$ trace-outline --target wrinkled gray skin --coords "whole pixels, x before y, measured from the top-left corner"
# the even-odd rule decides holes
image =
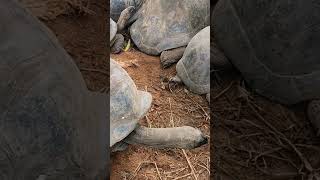
[[[124,44],[124,38],[122,34],[118,34],[117,31],[117,25],[110,17],[110,41],[111,53],[118,54],[116,53],[120,53]]]
[[[141,7],[146,0],[110,0],[110,16],[114,21],[118,22],[118,26],[119,25],[119,18],[121,23],[120,24],[124,26],[122,26],[118,27],[121,32],[125,27],[129,25],[136,20],[138,15],[140,14],[139,12]],[[127,22],[122,22],[124,20]]]
[[[289,105],[308,101],[307,114],[320,136],[320,100],[320,80],[320,50],[319,46],[320,38],[318,26],[311,25],[320,23],[319,7],[312,1],[307,1],[299,0],[292,2],[281,0],[272,2],[267,0],[257,1],[251,1],[247,3],[241,3],[241,1],[231,0],[224,0],[217,3],[213,13],[212,23],[214,26],[214,35],[219,45],[234,67],[239,70],[246,81],[251,88],[261,95],[281,103]],[[273,14],[269,16],[264,16],[267,14]],[[285,26],[278,26],[282,24]]]
[[[129,26],[131,37],[136,46],[143,52],[152,55],[160,55],[161,61],[164,67],[168,67],[171,64],[177,61],[182,57],[183,53],[179,48],[184,48],[195,34],[210,24],[210,0],[197,0],[199,1],[189,0],[168,1],[160,0],[128,0],[127,6],[121,13],[117,23],[119,31]],[[174,52],[162,55],[163,51],[172,51]]]
[[[152,98],[150,93],[137,90],[137,89],[133,81],[124,69],[118,64],[114,60],[110,59],[110,68],[111,72],[110,83],[110,103],[111,101],[110,110],[110,147],[112,147],[113,151],[122,150],[126,147],[126,144],[140,144],[150,146],[157,148],[184,148],[189,149],[199,147],[207,142],[207,138],[197,129],[188,126],[172,128],[149,128],[138,125],[138,121],[145,116],[151,106]]]
[[[208,94],[207,98],[209,102],[210,84],[210,26],[203,29],[194,36],[189,43],[182,57],[179,61],[176,66],[177,75],[171,81],[178,82],[183,82],[188,88],[191,91],[198,94]]]

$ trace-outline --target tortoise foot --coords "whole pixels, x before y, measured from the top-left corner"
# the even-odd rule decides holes
[[[113,146],[112,147],[111,152],[115,152],[122,151],[126,150],[128,148],[128,144],[125,142],[121,141],[117,143]]]
[[[124,38],[122,34],[116,34],[114,42],[111,48],[111,53],[116,54],[120,53],[122,50],[122,48],[124,44]]]
[[[181,59],[186,48],[187,47],[179,47],[174,49],[163,51],[160,56],[160,61],[163,68],[167,68],[171,66],[173,64],[177,62]]]
[[[182,81],[178,76],[178,75],[175,76],[169,79],[168,86],[170,90],[175,88],[177,85],[182,83]]]

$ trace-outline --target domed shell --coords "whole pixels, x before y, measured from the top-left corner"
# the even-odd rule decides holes
[[[219,46],[235,67],[239,70],[249,86],[254,90],[261,95],[285,104],[294,104],[307,100],[320,98],[320,48],[319,44],[320,40],[319,26],[320,18],[320,6],[316,6],[314,1],[306,1],[302,0],[290,1],[270,1],[266,0],[258,1],[252,1],[245,3],[235,0],[229,0],[227,1],[218,1],[213,14],[214,35]]]
[[[187,47],[182,58],[179,61],[176,66],[177,75],[190,90],[195,93],[200,94],[204,94],[209,93],[210,89],[210,26],[208,26],[195,35],[190,42]]]
[[[112,41],[115,36],[117,32],[117,25],[110,17],[110,43]]]
[[[138,122],[148,111],[151,106],[152,98],[150,93],[138,90],[135,84],[131,78],[125,70],[117,63],[114,60],[110,59],[110,115],[110,147],[123,139],[134,130]]]
[[[113,20],[117,21],[119,19],[121,12],[125,9],[127,5],[126,5],[128,0],[110,0],[110,16]]]
[[[89,92],[77,66],[58,41],[54,34],[16,1],[0,1],[0,10],[1,14],[0,23],[0,111],[1,147],[0,155],[1,159],[1,168],[0,179],[38,179],[40,174],[50,174],[50,179],[79,179],[78,172],[83,172],[84,179],[106,179],[96,176],[106,172],[107,165],[108,129],[107,94]]]
[[[140,50],[151,55],[158,55],[165,50],[186,46],[194,35],[202,29],[209,25],[210,25],[210,0],[196,0],[198,1],[190,0],[169,1],[157,0],[153,0],[151,1],[145,1],[140,10],[141,15],[137,19],[130,28],[130,34],[133,41]]]

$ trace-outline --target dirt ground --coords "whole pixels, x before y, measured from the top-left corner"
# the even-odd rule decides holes
[[[167,80],[175,75],[175,67],[163,70],[160,65],[160,61],[159,57],[146,55],[132,48],[129,52],[123,52],[118,55],[111,55],[111,57],[122,65],[132,78],[140,90],[145,90],[151,93],[153,97],[153,101],[151,109],[146,118],[141,120],[141,124],[151,127],[167,127],[188,125],[199,128],[208,136],[210,135],[210,121],[208,104],[205,97],[193,94],[187,91],[184,86],[179,86],[173,89],[168,89]],[[208,144],[194,150],[186,151],[186,157],[181,149],[171,149],[159,150],[146,147],[136,146],[131,146],[125,151],[112,154],[112,166],[111,170],[112,174],[111,179],[128,179],[135,177],[134,179],[159,179],[159,175],[163,179],[193,179],[190,167],[187,161],[187,157],[194,168],[197,179],[209,179],[209,166],[210,158],[209,146]],[[156,166],[160,172],[157,172]]]
[[[92,14],[81,15],[73,14],[58,16],[55,20],[45,21],[45,23],[56,35],[59,41],[76,63],[81,71],[89,90],[96,91],[104,90],[108,84],[109,78],[107,70],[108,70],[108,54],[106,50],[106,31],[106,20],[107,18],[106,3],[98,0],[90,1],[90,10],[94,13]],[[92,71],[92,68],[101,72]]]

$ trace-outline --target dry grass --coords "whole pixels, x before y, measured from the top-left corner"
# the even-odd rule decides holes
[[[247,91],[241,80],[231,80],[231,83],[226,81],[219,87],[217,86],[212,94],[218,94],[214,99],[211,105],[214,122],[213,121],[214,142],[211,143],[215,160],[213,166],[215,170],[215,179],[223,180],[224,179],[240,179],[238,180],[247,179],[285,179],[283,180],[296,179],[319,180],[320,154],[319,141],[305,116],[303,105],[289,108],[273,102],[251,92]]]

